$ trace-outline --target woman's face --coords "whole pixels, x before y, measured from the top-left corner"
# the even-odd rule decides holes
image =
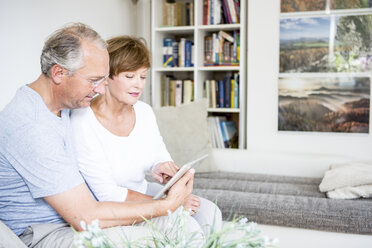
[[[117,76],[113,76],[113,79],[108,79],[108,89],[111,96],[115,97],[118,101],[128,105],[132,105],[136,103],[141,95],[145,87],[148,68],[143,67],[135,71],[127,72],[120,72]]]

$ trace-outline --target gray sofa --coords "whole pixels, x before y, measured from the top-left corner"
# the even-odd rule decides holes
[[[325,194],[320,192],[318,187],[322,178],[313,178],[267,175],[237,173],[221,172],[196,173],[194,184],[194,193],[217,203],[221,210],[225,220],[230,220],[235,215],[247,217],[249,220],[262,224],[276,225],[346,233],[368,234],[372,234],[372,199],[343,200],[327,199]]]

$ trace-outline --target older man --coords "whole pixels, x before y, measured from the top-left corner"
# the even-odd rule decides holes
[[[106,44],[95,31],[83,24],[76,23],[56,31],[45,43],[41,57],[41,67],[42,73],[37,80],[20,88],[13,99],[0,114],[0,219],[18,235],[30,247],[72,247],[73,233],[71,226],[81,231],[80,220],[90,222],[95,219],[99,219],[102,228],[120,225],[128,225],[142,221],[142,216],[148,218],[167,215],[167,210],[176,210],[191,193],[193,184],[193,173],[187,173],[170,191],[167,197],[162,200],[130,203],[98,202],[92,197],[78,170],[74,149],[72,145],[69,122],[69,109],[89,106],[90,102],[96,94],[104,93],[103,83],[109,74],[109,58],[106,48]],[[126,230],[132,233],[134,237],[145,235],[144,230],[137,226]]]

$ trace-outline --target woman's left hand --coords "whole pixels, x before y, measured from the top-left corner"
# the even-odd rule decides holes
[[[179,167],[172,161],[168,161],[166,162],[160,163],[155,166],[152,170],[152,175],[154,179],[161,183],[166,183],[176,174],[179,169]]]

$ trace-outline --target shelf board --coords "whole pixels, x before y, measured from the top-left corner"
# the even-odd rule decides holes
[[[239,29],[241,28],[241,24],[219,24],[217,25],[200,25],[196,27],[200,30],[216,31],[221,30],[234,30]]]
[[[240,111],[240,109],[238,108],[208,108],[207,111],[209,112],[213,112],[228,113],[239,113]]]
[[[155,28],[155,31],[158,32],[162,32],[166,33],[170,32],[178,34],[186,34],[193,33],[193,32],[195,28],[194,26],[176,26],[172,27],[161,27]]]
[[[164,72],[171,71],[194,71],[194,67],[156,67],[158,68],[154,68],[154,71]]]
[[[240,67],[238,66],[205,66],[201,67],[198,67],[198,70],[201,71],[239,71],[240,69]]]

